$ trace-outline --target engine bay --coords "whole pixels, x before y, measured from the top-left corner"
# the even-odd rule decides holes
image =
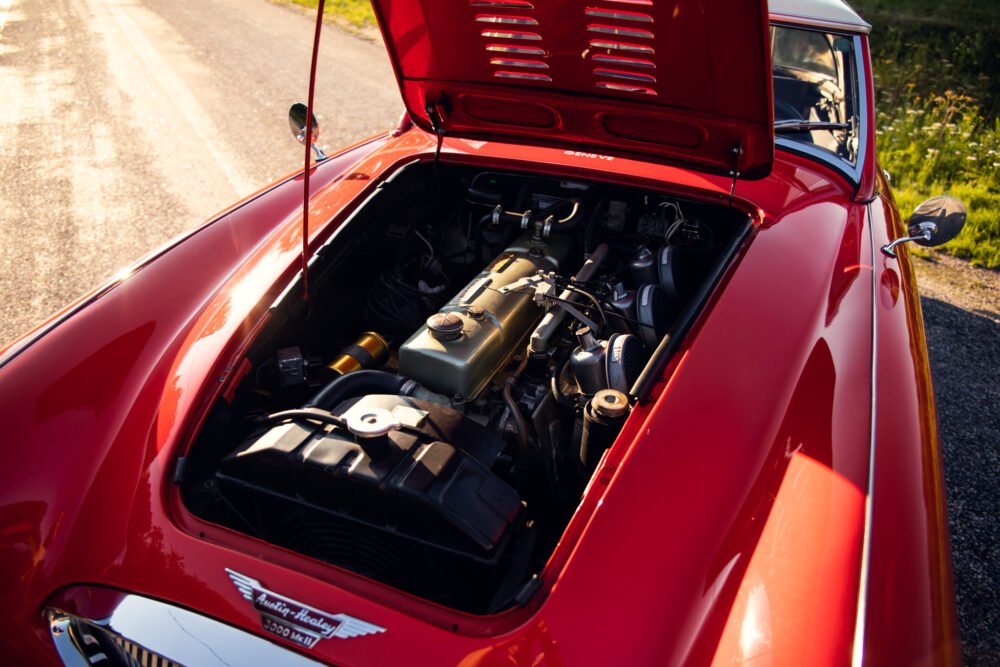
[[[616,440],[635,403],[645,376],[661,369],[704,305],[751,225],[748,216],[735,208],[622,186],[442,164],[414,163],[397,171],[374,192],[317,252],[309,272],[309,298],[304,300],[300,281],[281,291],[248,349],[235,388],[220,395],[187,453],[179,480],[185,506],[200,518],[466,613],[491,614],[525,602],[537,588],[539,574],[561,537],[603,456]]]

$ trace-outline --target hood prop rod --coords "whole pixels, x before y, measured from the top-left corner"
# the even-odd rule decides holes
[[[302,229],[302,244],[301,265],[303,288],[303,299],[308,302],[308,266],[310,257],[309,248],[309,214],[310,192],[310,177],[312,158],[313,136],[313,117],[314,97],[318,55],[323,20],[325,0],[318,0],[317,13],[308,87],[308,92],[306,114],[306,139],[303,143],[305,147],[304,171]]]
[[[444,137],[443,120],[443,107],[441,102],[436,103],[429,103],[424,107],[437,138],[434,161],[435,165],[439,162]]]

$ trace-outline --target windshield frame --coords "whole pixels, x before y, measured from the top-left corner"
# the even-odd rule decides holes
[[[846,32],[825,27],[807,25],[786,21],[770,21],[770,27],[810,31],[850,39],[852,43],[852,56],[854,72],[856,116],[858,120],[857,141],[857,154],[854,164],[824,148],[792,139],[775,133],[775,148],[806,156],[826,164],[842,174],[855,186],[860,184],[863,170],[867,160],[868,140],[870,129],[869,106],[867,97],[869,87],[868,82],[869,76],[865,66],[862,36],[855,32]]]

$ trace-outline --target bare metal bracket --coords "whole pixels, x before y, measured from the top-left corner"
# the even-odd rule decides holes
[[[933,235],[937,228],[935,224],[930,222],[922,222],[918,228],[920,230],[915,233],[913,228],[910,229],[911,236],[902,237],[882,246],[881,251],[887,256],[895,259],[897,255],[895,248],[903,243],[912,242],[919,242],[929,243],[933,237]]]

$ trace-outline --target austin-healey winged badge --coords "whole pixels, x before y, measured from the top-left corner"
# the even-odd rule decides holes
[[[312,648],[321,640],[336,637],[345,639],[384,632],[386,629],[342,613],[332,614],[312,607],[267,589],[257,580],[226,568],[226,572],[241,595],[249,601],[260,614],[263,629],[272,634],[305,647]]]

